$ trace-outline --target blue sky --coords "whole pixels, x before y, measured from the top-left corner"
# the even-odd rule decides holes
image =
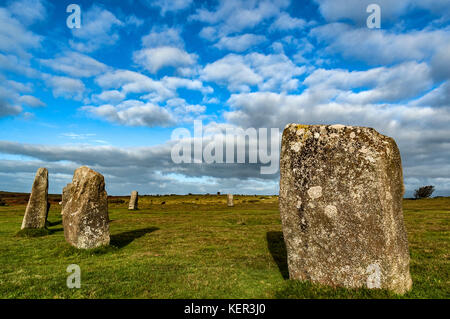
[[[259,164],[174,164],[170,159],[171,135],[174,129],[184,127],[192,130],[193,120],[201,120],[205,127],[219,134],[227,128],[283,128],[287,123],[360,125],[373,127],[382,133],[394,137],[401,150],[407,197],[418,187],[429,184],[436,185],[436,195],[450,195],[450,2],[446,0],[367,1],[363,0],[267,1],[164,1],[66,1],[21,0],[0,2],[0,190],[29,192],[37,167],[48,167],[50,174],[50,192],[57,193],[71,180],[74,169],[85,164],[104,174],[109,194],[126,194],[135,189],[148,194],[218,192],[274,194],[278,192],[278,174],[260,175]],[[81,6],[81,29],[68,29],[66,7],[72,2]],[[373,2],[381,7],[381,29],[368,29],[366,7]]]

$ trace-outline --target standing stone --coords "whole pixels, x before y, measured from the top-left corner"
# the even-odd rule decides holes
[[[136,191],[132,191],[129,203],[129,205],[128,209],[131,210],[137,210],[138,208],[138,192]]]
[[[307,280],[331,286],[381,288],[388,289],[398,293],[404,293],[411,289],[412,283],[409,270],[409,255],[407,238],[403,220],[402,199],[404,192],[401,159],[395,140],[380,134],[372,128],[356,127],[340,125],[304,125],[288,124],[283,133],[280,166],[280,198],[279,203],[284,237],[287,250],[290,279]]]
[[[39,168],[37,171],[32,188],[29,200],[26,209],[22,224],[21,229],[30,228],[37,229],[45,227],[47,219],[49,206],[48,199],[48,170],[45,168]]]
[[[63,213],[65,204],[67,203],[68,199],[69,192],[71,184],[72,183],[68,183],[63,189],[62,194],[62,199],[60,203],[61,207],[61,216]]]
[[[72,182],[64,188],[63,209],[63,219],[64,233],[66,241],[77,248],[88,249],[106,245],[109,245],[110,239],[107,194],[105,187],[104,177],[99,173],[87,167],[83,166],[75,170]]]
[[[234,205],[233,194],[228,194],[227,197],[227,203],[228,207],[233,207]]]

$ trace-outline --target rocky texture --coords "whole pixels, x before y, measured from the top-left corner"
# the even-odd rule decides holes
[[[227,194],[227,203],[228,207],[233,207],[234,205],[233,194]]]
[[[64,233],[66,241],[77,248],[88,249],[106,245],[110,243],[107,195],[105,188],[104,177],[100,174],[87,167],[81,167],[75,170],[72,182],[64,188],[63,195],[63,219]]]
[[[136,191],[132,191],[129,203],[129,205],[128,209],[131,210],[137,210],[138,208],[138,192]]]
[[[61,215],[62,215],[64,210],[63,209],[68,200],[69,193],[71,185],[70,183],[66,185],[67,186],[63,188],[62,195],[62,199],[60,203],[61,207]]]
[[[30,196],[23,220],[22,224],[21,229],[30,228],[34,229],[45,228],[48,214],[49,205],[48,198],[48,170],[45,168],[39,168],[37,171],[32,188]]]
[[[394,140],[378,133],[374,129],[339,125],[316,125],[312,126],[289,124],[283,132],[280,166],[280,211],[288,257],[289,274],[291,279],[307,280],[331,286],[385,288],[398,293],[403,293],[411,289],[412,283],[409,270],[409,255],[407,238],[403,221],[402,202],[404,191],[400,153]]]

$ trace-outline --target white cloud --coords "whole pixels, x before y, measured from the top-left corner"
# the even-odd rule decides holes
[[[174,68],[194,65],[198,57],[196,54],[190,54],[185,51],[175,47],[169,47],[161,47],[149,49],[143,49],[138,51],[133,54],[133,61],[138,64],[142,66],[147,70],[152,73],[157,73],[161,69],[165,67],[174,67]]]
[[[17,92],[30,92],[32,91],[31,86],[31,84],[26,84],[19,82],[11,80],[8,80],[0,74],[0,80],[5,81],[8,87]]]
[[[360,23],[365,22],[370,13],[366,13],[366,9],[369,4],[375,3],[379,5],[381,9],[382,19],[393,20],[411,12],[415,9],[423,9],[446,17],[450,17],[450,2],[446,0],[398,0],[394,1],[390,0],[379,0],[375,1],[371,0],[314,0],[319,6],[319,10],[323,17],[328,21],[336,21],[345,19],[349,19]]]
[[[49,193],[60,193],[62,189],[72,178],[74,170],[81,165],[87,165],[104,175],[109,194],[119,195],[128,194],[137,187],[141,193],[161,194],[180,193],[199,193],[232,192],[238,189],[243,193],[256,194],[272,194],[277,192],[277,180],[261,178],[259,165],[232,164],[214,165],[173,164],[170,154],[172,143],[166,143],[150,147],[125,148],[97,145],[65,145],[61,146],[17,143],[0,141],[0,153],[23,155],[34,159],[25,161],[0,160],[0,189],[7,189],[11,191],[22,191],[32,184],[37,167],[47,167],[51,172]]]
[[[47,76],[46,81],[47,85],[51,87],[55,97],[62,97],[68,99],[72,98],[76,100],[81,100],[85,91],[85,86],[83,82],[78,79],[75,79],[67,77],[59,76]]]
[[[35,77],[33,78],[39,77],[40,73],[36,70],[31,67],[29,61],[20,58],[15,55],[10,54],[8,55],[4,55],[0,53],[0,69],[13,72],[28,77]]]
[[[102,93],[92,96],[95,101],[101,101],[114,104],[118,103],[125,99],[125,94],[117,90],[111,90],[107,91],[103,91]]]
[[[431,62],[432,73],[435,80],[440,81],[446,79],[450,79],[450,44],[446,44],[448,45],[443,45],[437,48],[435,55],[432,57]]]
[[[108,121],[130,126],[145,126],[149,127],[162,126],[167,126],[174,123],[174,118],[172,114],[165,109],[151,103],[145,103],[141,101],[133,100],[127,100],[116,106],[107,104],[96,107],[92,106],[85,106],[80,109],[97,117],[105,119]]]
[[[142,43],[143,47],[150,48],[170,46],[171,47],[176,47],[182,49],[184,48],[184,41],[181,36],[181,29],[177,28],[159,27],[154,26],[150,33],[141,38]]]
[[[82,27],[77,29],[78,28],[71,29],[72,33],[76,40],[70,40],[69,43],[76,50],[84,52],[93,52],[101,47],[115,44],[119,40],[119,35],[116,31],[116,27],[121,27],[125,25],[123,22],[116,18],[114,14],[107,10],[103,9],[96,5],[93,5],[90,9],[85,12],[83,10]]]
[[[144,24],[144,20],[139,18],[134,15],[128,15],[125,21],[126,26],[127,25],[135,25],[133,26],[139,27]]]
[[[8,116],[17,115],[21,113],[22,112],[22,108],[21,107],[17,105],[13,105],[8,102],[0,97],[0,118]]]
[[[262,77],[254,72],[250,67],[246,65],[242,56],[230,54],[225,57],[210,64],[206,65],[202,71],[202,79],[220,84],[227,85],[229,90],[234,91],[249,91],[251,86],[255,86],[263,81]]]
[[[13,18],[8,10],[0,7],[0,51],[3,53],[10,53],[17,54],[19,57],[29,59],[30,55],[27,51],[28,49],[37,48],[40,46],[42,39],[43,38],[26,29],[17,19]]]
[[[52,59],[41,59],[40,63],[56,71],[61,72],[67,75],[75,77],[91,77],[104,72],[108,70],[108,66],[86,55],[76,52],[65,52]]]
[[[443,107],[450,108],[450,81],[446,81],[439,86],[418,99],[411,102],[411,105],[420,106]]]
[[[298,86],[298,81],[295,77],[305,72],[305,67],[297,67],[284,54],[270,55],[265,55],[257,53],[252,53],[244,56],[230,54],[223,58],[205,66],[201,73],[202,79],[227,86],[230,91],[249,91],[251,87],[256,86],[261,90],[279,90],[286,91],[295,90]]]
[[[377,65],[382,65],[406,61],[420,61],[430,58],[435,52],[439,48],[446,45],[450,42],[450,30],[443,29],[439,30],[430,30],[412,31],[408,33],[395,33],[385,30],[373,30],[366,28],[354,28],[348,25],[341,23],[333,23],[317,27],[311,30],[310,35],[327,45],[325,53],[334,53],[341,54],[344,58],[355,59]]]
[[[215,36],[213,37],[213,32],[211,27],[206,31],[202,31],[202,36],[213,38],[221,37],[255,27],[264,21],[270,19],[279,15],[282,9],[284,9],[289,5],[290,1],[286,0],[279,0],[271,1],[267,0],[257,1],[235,0],[221,0],[214,12],[204,8],[197,9],[195,14],[191,15],[189,19],[204,22],[215,26]]]
[[[46,105],[42,101],[35,97],[30,95],[22,95],[23,93],[27,93],[32,92],[32,86],[29,84],[25,84],[11,80],[7,80],[6,77],[0,74],[0,117],[11,116],[20,114],[23,110],[22,106],[39,107]],[[27,114],[23,113],[22,115],[24,116]]]
[[[130,93],[134,93],[138,94],[143,93],[151,93],[151,96],[156,99],[155,102],[162,101],[176,96],[177,94],[176,89],[183,88],[199,91],[205,94],[212,93],[212,88],[208,87],[205,87],[201,81],[182,78],[165,76],[160,80],[154,80],[140,73],[127,70],[115,70],[117,71],[108,72],[97,77],[95,81],[98,85],[104,89],[116,89],[120,88],[122,93],[126,95]],[[150,95],[143,98],[149,99]]]
[[[350,19],[357,22],[365,22],[370,13],[366,13],[366,9],[369,4],[376,3],[381,7],[383,19],[391,19],[399,16],[405,13],[410,4],[410,0],[398,0],[394,1],[388,0],[379,0],[375,1],[369,0],[315,0],[315,2],[319,4],[319,10],[323,17],[328,21],[337,21],[343,19]]]
[[[33,96],[29,95],[22,95],[18,100],[19,102],[27,105],[33,107],[41,107],[47,105],[39,99]]]
[[[47,16],[47,12],[45,6],[47,1],[39,0],[21,0],[19,1],[11,1],[8,7],[9,11],[23,23],[27,25],[33,24],[38,21],[43,21]]]
[[[98,85],[104,89],[116,89],[121,88],[121,92],[126,95],[130,93],[145,93],[154,92],[162,98],[166,99],[172,97],[175,93],[167,88],[160,82],[152,79],[140,73],[127,70],[116,70],[101,75],[96,78],[95,81]]]
[[[227,50],[237,52],[242,52],[247,50],[252,47],[256,46],[268,40],[264,35],[248,34],[242,34],[242,35],[227,37],[222,37],[214,46],[222,50]]]
[[[207,27],[203,27],[200,32],[199,35],[201,38],[211,41],[215,41],[218,37],[216,28],[209,26]]]
[[[270,27],[270,30],[288,31],[298,29],[300,30],[305,28],[307,26],[307,22],[303,19],[292,17],[287,13],[283,12],[272,24]]]
[[[191,6],[193,0],[158,0],[151,2],[151,5],[160,8],[160,12],[163,17],[168,12],[174,12],[184,10]]]
[[[408,62],[392,67],[382,67],[370,69],[366,71],[351,71],[339,69],[333,69],[329,70],[321,69],[316,70],[304,80],[304,84],[308,86],[307,92],[321,92],[316,95],[323,97],[321,103],[332,100],[342,103],[363,104],[367,104],[383,102],[397,102],[418,96],[430,88],[432,84],[430,69],[426,63]]]

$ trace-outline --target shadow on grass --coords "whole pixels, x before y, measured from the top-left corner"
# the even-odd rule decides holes
[[[141,237],[148,233],[150,233],[159,229],[160,228],[152,227],[148,227],[150,228],[136,229],[138,230],[129,231],[121,233],[115,235],[111,235],[110,240],[110,245],[114,246],[118,248],[122,248],[126,246],[136,239]]]
[[[48,226],[54,226],[62,224],[62,220],[57,221],[53,222],[47,221]]]
[[[55,229],[49,229],[50,234],[51,234],[64,231],[64,229],[62,228],[57,228]]]
[[[30,228],[23,229],[19,231],[14,235],[17,237],[26,237],[30,238],[35,237],[39,237],[51,235],[57,232],[63,231],[63,228],[52,229],[48,229],[46,226],[45,228],[35,229],[28,229]]]
[[[277,264],[278,268],[284,279],[289,279],[289,275],[287,261],[287,253],[285,244],[282,232],[276,231],[266,233],[267,240],[268,248],[274,260]]]

